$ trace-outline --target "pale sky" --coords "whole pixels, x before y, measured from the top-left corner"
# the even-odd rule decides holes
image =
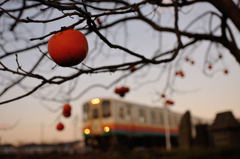
[[[174,88],[178,89],[170,97],[177,103],[171,109],[180,112],[184,112],[189,109],[193,114],[203,118],[212,119],[215,117],[216,113],[224,111],[231,110],[237,118],[240,118],[240,81],[240,66],[230,54],[225,50],[221,50],[224,57],[224,62],[216,64],[213,70],[214,74],[211,78],[202,73],[204,53],[207,45],[203,44],[203,46],[196,48],[192,57],[197,63],[193,67],[187,63],[182,63],[181,68],[185,71],[186,77],[182,79],[176,79]],[[81,109],[82,103],[92,98],[99,97],[105,97],[120,98],[113,93],[114,87],[108,90],[97,88],[90,91],[77,100],[70,102],[73,108],[73,116],[69,119],[59,118],[60,111],[54,113],[47,110],[44,106],[45,105],[55,110],[64,104],[63,103],[49,102],[42,103],[41,100],[32,96],[4,105],[0,105],[0,128],[16,123],[18,121],[17,126],[11,130],[3,131],[0,130],[0,143],[12,143],[17,144],[35,142],[47,142],[70,141],[81,138]],[[144,103],[151,106],[157,106],[161,107],[161,102],[156,92],[161,92],[165,85],[167,71],[163,72],[162,78],[154,82],[151,82],[159,76],[161,67],[157,65],[150,68],[146,68],[121,81],[117,86],[126,85],[130,87],[131,92],[123,99],[131,102]],[[127,46],[133,50],[143,53],[150,53],[145,56],[151,56],[158,46],[158,35],[153,34],[150,29],[139,23],[135,23],[129,26],[129,35],[127,38],[127,43],[125,43],[125,38],[120,34],[125,30],[122,28],[120,29],[116,39],[112,38],[112,40],[120,41],[119,43]],[[94,83],[101,83],[105,85],[120,76],[122,73],[107,73],[98,75],[85,75],[79,78],[77,88],[80,91]],[[100,56],[97,62],[85,61],[89,66],[109,64],[124,61],[122,55],[117,55],[112,58],[108,58],[108,56]],[[93,52],[96,36],[91,34],[88,38],[90,49],[88,59],[97,56],[98,52]],[[59,119],[67,126],[64,131],[58,133],[55,129],[55,125]],[[167,36],[161,47],[164,51],[172,45],[171,37]],[[23,93],[21,89],[17,87],[5,97],[6,99]],[[115,50],[110,50],[104,47],[102,52],[107,55],[118,52]],[[190,18],[182,22],[184,27],[184,22],[188,22],[202,8],[195,9]],[[59,26],[64,23],[60,23],[48,26],[49,30],[59,29]],[[225,67],[229,69],[229,74],[225,76],[222,72]],[[168,16],[163,22],[171,22],[172,19]],[[29,61],[28,55],[25,55],[27,60]],[[58,71],[61,72],[63,68],[59,68]],[[109,32],[109,34],[115,34],[115,32]],[[69,70],[65,69],[64,73]],[[170,11],[163,11],[169,13]]]

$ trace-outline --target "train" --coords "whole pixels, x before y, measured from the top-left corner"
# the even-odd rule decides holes
[[[126,101],[118,99],[108,98],[95,98],[91,99],[83,104],[83,130],[84,142],[86,146],[108,148],[115,145],[122,145],[126,146],[130,148],[138,146],[151,147],[153,146],[158,147],[165,147],[169,141],[172,147],[178,146],[178,135],[179,133],[178,128],[181,118],[182,114],[170,110],[165,107],[150,106]],[[197,118],[191,121],[194,122],[201,122],[199,118]],[[168,141],[167,139],[166,135],[168,135]]]

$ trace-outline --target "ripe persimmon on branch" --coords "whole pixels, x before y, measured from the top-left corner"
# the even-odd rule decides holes
[[[57,1],[53,0],[23,0],[15,1],[5,0],[0,3],[0,34],[1,38],[0,43],[0,73],[1,75],[0,104],[9,103],[41,91],[55,85],[61,87],[65,83],[73,81],[86,74],[86,75],[105,73],[124,72],[124,75],[119,76],[114,79],[108,84],[96,83],[92,85],[86,85],[86,89],[80,90],[73,89],[70,91],[62,91],[65,93],[76,91],[75,97],[68,97],[74,101],[88,91],[96,87],[107,89],[111,88],[125,77],[129,77],[136,72],[129,69],[133,67],[140,73],[142,69],[155,65],[161,68],[166,68],[166,65],[179,64],[182,59],[194,65],[195,61],[187,56],[188,49],[195,48],[204,43],[208,44],[206,53],[205,65],[212,65],[219,60],[223,60],[222,51],[215,53],[214,57],[219,57],[217,60],[209,59],[210,50],[213,48],[220,50],[224,49],[240,63],[240,44],[236,41],[239,37],[240,25],[240,10],[238,0],[141,0],[137,1],[121,0],[61,0]],[[71,29],[78,30],[87,37],[89,45],[88,55],[81,63],[73,66],[68,64],[69,67],[62,67],[56,64],[50,56],[47,48],[49,38],[56,34],[61,35],[64,31]],[[9,99],[5,97],[10,92],[17,87],[21,87],[25,93],[18,95]],[[154,36],[153,41],[145,41],[146,30],[150,30]],[[141,49],[134,49],[133,42],[141,40],[147,45],[143,46],[137,46]],[[56,50],[63,50],[63,42],[55,45]],[[46,96],[40,97],[46,100],[54,100],[54,97]],[[141,30],[142,35],[133,35],[135,30]],[[182,70],[178,67],[178,75],[185,75]],[[131,36],[135,36],[137,40],[133,40]],[[224,69],[226,75],[229,71]],[[208,75],[207,70],[203,71]],[[198,12],[193,11],[198,8]],[[64,43],[70,39],[66,39]],[[168,81],[166,85],[170,85]],[[32,80],[29,85],[29,80]]]

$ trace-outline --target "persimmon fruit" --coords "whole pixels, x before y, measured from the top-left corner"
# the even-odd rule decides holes
[[[117,94],[119,94],[121,92],[121,88],[120,87],[116,87],[118,88],[115,88],[114,92]]]
[[[122,91],[126,93],[130,91],[129,87],[127,87],[123,86],[122,88],[121,86]]]
[[[209,71],[210,70],[214,69],[213,68],[213,67],[210,63],[208,66]]]
[[[195,61],[191,60],[191,64],[194,65],[195,63]]]
[[[223,71],[225,75],[229,74],[229,70],[228,69],[224,69],[224,71]]]
[[[174,105],[176,103],[174,101],[169,99],[170,100],[166,100],[165,103],[165,105]]]
[[[65,118],[67,118],[71,116],[71,111],[63,111],[62,114]]]
[[[185,78],[185,76],[184,72],[180,70],[181,71],[177,71],[176,70],[175,75],[183,78],[184,76]]]
[[[167,96],[165,94],[161,94],[161,97],[164,98]]]
[[[185,57],[185,61],[188,62],[191,60],[187,57]]]
[[[86,37],[80,31],[72,29],[68,29],[61,32],[59,32],[55,34],[49,39],[48,44],[48,50],[49,54],[55,63],[63,67],[68,67],[76,65],[80,63],[84,60],[87,55],[88,51],[88,43]]]
[[[71,109],[72,109],[70,104],[64,104],[63,108],[62,115],[67,118],[71,116]]]
[[[71,105],[69,104],[65,104],[63,107],[63,111],[66,111],[64,112],[69,111],[70,113],[71,109]]]
[[[126,93],[128,93],[130,90],[130,88],[125,86],[121,86],[123,87],[119,87],[115,88],[114,92],[120,96],[120,97],[124,97]]]
[[[129,67],[129,70],[132,72],[134,72],[138,69],[133,65]]]
[[[99,26],[102,26],[102,20],[99,18],[97,18],[96,21]]]
[[[56,129],[59,131],[62,131],[64,129],[64,125],[60,122],[56,125]]]

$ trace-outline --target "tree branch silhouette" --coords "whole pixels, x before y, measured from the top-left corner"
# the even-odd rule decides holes
[[[163,65],[172,63],[179,57],[183,56],[185,50],[196,46],[195,44],[206,42],[219,46],[225,49],[240,63],[240,44],[236,41],[239,37],[240,25],[240,11],[239,6],[234,0],[171,0],[167,1],[161,0],[143,0],[136,2],[121,0],[87,0],[79,1],[73,0],[61,1],[38,0],[34,1],[30,0],[10,1],[5,0],[1,2],[0,13],[1,25],[0,34],[1,38],[0,45],[0,73],[3,77],[12,76],[15,80],[9,81],[5,78],[1,79],[7,84],[1,84],[0,95],[1,100],[0,104],[4,104],[18,100],[28,96],[46,86],[59,85],[78,78],[84,75],[104,73],[123,72],[129,72],[130,66],[143,67],[154,65]],[[81,31],[88,37],[93,37],[99,40],[95,45],[101,45],[102,47],[94,47],[99,54],[94,61],[98,61],[103,50],[103,47],[112,51],[109,55],[109,58],[117,56],[123,58],[123,55],[132,60],[124,60],[124,62],[109,63],[93,64],[89,65],[87,60],[83,63],[73,67],[63,68],[56,65],[47,54],[47,38],[56,33],[69,28],[73,28]],[[113,34],[125,34],[114,28],[123,25],[127,27],[136,22],[148,27],[155,34],[160,34],[174,35],[173,41],[170,49],[166,50],[158,49],[156,53],[148,52],[140,52],[136,49],[121,44],[121,42],[113,38]],[[10,99],[5,99],[5,95],[19,85],[26,84],[27,79],[33,79],[37,82],[28,88],[26,92]],[[185,8],[201,5],[202,4],[210,6],[209,9],[204,11],[197,15],[190,12],[185,15],[180,11]],[[163,25],[159,21],[164,15],[158,10],[167,9],[172,11],[170,14],[174,20],[168,25]],[[96,87],[103,87],[107,89],[111,88],[116,82],[104,86],[96,84],[88,87],[79,93],[72,100],[79,98],[88,91]],[[60,25],[57,29],[49,29],[45,32],[31,32],[36,26],[41,29],[55,24]],[[205,19],[209,20],[205,27],[207,28],[197,30],[193,28],[200,24]],[[192,14],[194,18],[184,25],[181,24],[185,17]],[[55,73],[61,69],[70,71],[67,74]],[[119,77],[116,81],[122,80],[124,77]],[[27,54],[27,60],[19,60],[24,58]],[[46,72],[40,72],[43,67]],[[150,57],[151,53],[154,56]]]

